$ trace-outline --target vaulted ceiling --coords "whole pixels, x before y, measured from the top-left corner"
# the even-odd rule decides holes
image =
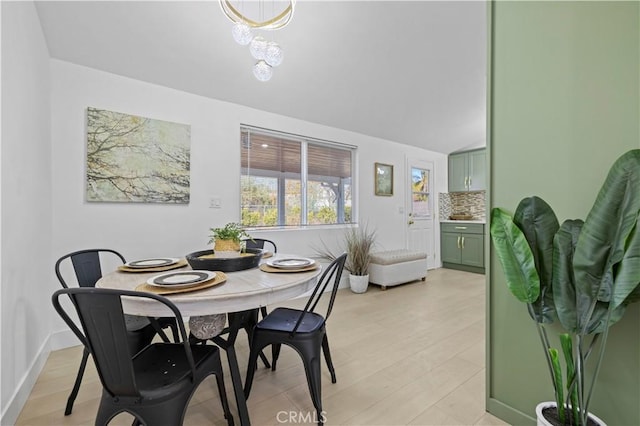
[[[285,50],[285,59],[268,82],[258,82],[250,72],[254,61],[247,48],[236,44],[231,37],[231,24],[223,14],[217,1],[71,1],[67,2],[43,1],[36,4],[51,57],[180,90],[325,125],[444,153],[484,145],[486,122],[486,5],[484,1],[298,1],[292,22],[284,29],[263,34],[265,38],[278,42]]]

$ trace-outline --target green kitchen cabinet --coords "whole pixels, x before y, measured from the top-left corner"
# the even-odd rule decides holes
[[[478,150],[467,151],[449,155],[448,160],[448,184],[449,192],[456,192],[479,191],[486,189],[486,149],[480,149]]]
[[[446,222],[441,224],[441,257],[444,268],[457,269],[471,272],[484,273],[484,224],[463,222],[459,223]]]

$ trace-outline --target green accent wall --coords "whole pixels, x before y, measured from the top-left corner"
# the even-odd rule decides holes
[[[513,211],[522,198],[533,195],[541,196],[553,207],[560,221],[571,218],[585,218],[613,161],[626,151],[640,147],[640,3],[636,1],[620,2],[544,2],[498,1],[489,4],[489,79],[488,144],[490,167],[489,208],[499,206]],[[553,392],[535,327],[526,312],[526,307],[509,294],[496,256],[491,251],[488,277],[487,390],[487,408],[493,414],[512,424],[534,424],[535,406],[540,401],[553,400]],[[640,307],[636,304],[629,308],[623,320],[611,328],[608,347],[591,411],[610,425],[640,425]],[[551,340],[557,342],[556,328],[552,333]]]

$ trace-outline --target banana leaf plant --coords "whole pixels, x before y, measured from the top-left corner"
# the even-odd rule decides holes
[[[560,225],[551,207],[537,196],[522,199],[512,217],[505,209],[492,208],[490,231],[496,254],[503,269],[509,290],[520,301],[526,304],[529,314],[536,324],[553,387],[561,423],[568,425],[586,425],[592,396],[604,354],[609,328],[623,317],[626,307],[640,297],[640,165],[640,148],[623,154],[613,165],[586,219],[566,220]],[[565,331],[560,336],[561,351],[551,347],[545,327],[557,318]],[[586,361],[593,362],[594,368],[590,378],[585,377],[585,365]],[[564,359],[564,377],[560,363],[560,352]]]

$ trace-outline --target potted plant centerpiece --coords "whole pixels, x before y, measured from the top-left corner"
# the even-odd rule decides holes
[[[239,223],[231,222],[220,228],[210,228],[211,233],[210,236],[209,244],[213,243],[215,256],[226,257],[236,257],[240,255],[241,247],[241,241],[243,237],[251,238],[249,234],[243,229]]]
[[[579,220],[566,220],[560,225],[551,207],[542,198],[534,197],[522,199],[513,216],[501,208],[492,208],[490,231],[495,250],[504,272],[508,288],[516,298],[527,305],[528,313],[535,323],[542,346],[555,396],[555,403],[542,403],[537,407],[538,425],[588,425],[587,421],[605,424],[589,412],[589,408],[606,346],[609,327],[621,319],[628,304],[640,300],[640,150],[636,149],[626,153],[614,163],[585,221]],[[558,319],[565,331],[559,337],[559,349],[553,348],[544,325]],[[591,377],[587,377],[586,363],[593,365]]]

